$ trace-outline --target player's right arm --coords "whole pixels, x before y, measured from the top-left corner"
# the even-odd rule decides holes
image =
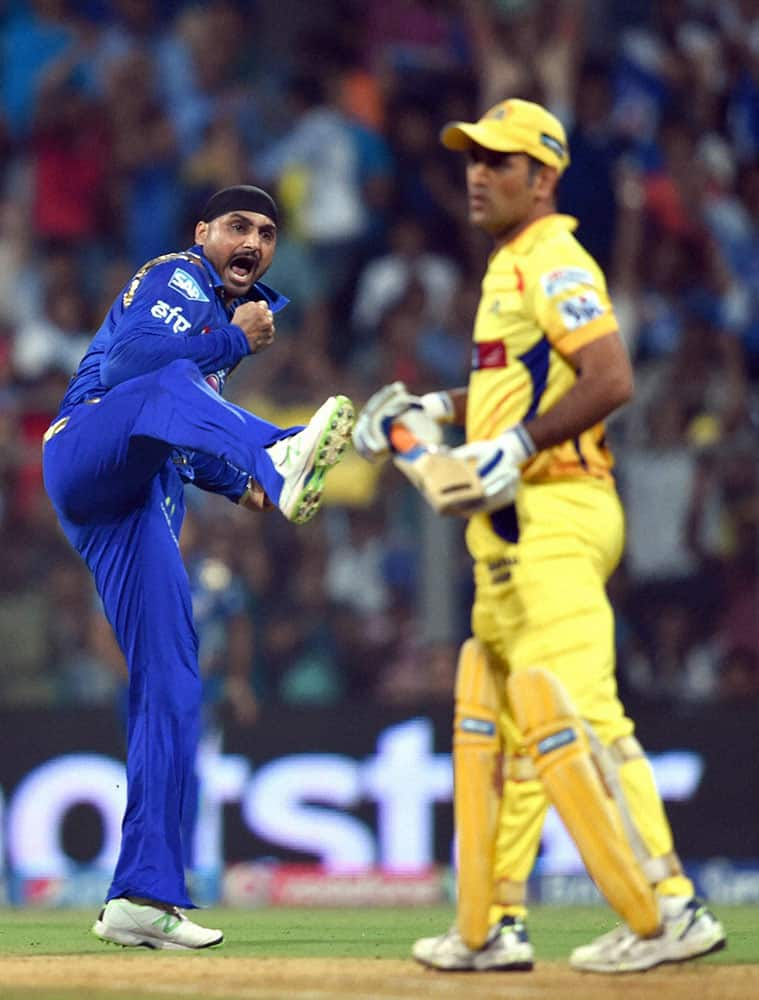
[[[479,468],[491,468],[490,476],[498,472],[497,454],[501,454],[502,460],[520,467],[537,452],[579,437],[582,433],[599,424],[632,397],[633,377],[629,356],[619,333],[614,330],[563,355],[575,371],[576,379],[570,389],[552,406],[539,415],[508,429],[492,440],[473,441],[454,450],[453,454],[459,457],[476,459]]]
[[[633,375],[629,356],[619,333],[614,331],[582,346],[565,357],[576,372],[576,380],[567,393],[550,408],[524,425],[539,451],[578,437],[583,432],[601,422],[631,398],[633,391]]]
[[[201,297],[189,298],[172,286],[171,280],[177,265],[177,261],[167,261],[150,269],[142,280],[129,306],[120,312],[116,309],[112,333],[101,363],[101,378],[104,385],[110,388],[126,380],[158,369],[176,360],[187,359],[194,361],[204,375],[231,368],[250,352],[248,337],[240,325],[222,320],[214,289],[203,284],[200,275],[197,283]]]

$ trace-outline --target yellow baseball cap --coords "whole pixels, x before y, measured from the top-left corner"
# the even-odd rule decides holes
[[[490,109],[475,123],[463,122],[450,122],[443,127],[440,134],[441,143],[451,150],[466,151],[474,144],[498,152],[523,152],[556,169],[561,174],[570,162],[566,134],[561,122],[541,105],[521,99],[512,98],[499,103]]]

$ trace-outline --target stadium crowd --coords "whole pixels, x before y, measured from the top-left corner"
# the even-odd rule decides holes
[[[232,183],[255,183],[275,193],[284,216],[276,260],[266,280],[292,298],[272,349],[234,372],[228,396],[283,426],[303,420],[330,390],[348,393],[360,404],[377,386],[399,378],[415,391],[465,382],[471,327],[488,243],[467,225],[456,158],[439,146],[438,130],[449,119],[471,119],[507,95],[542,101],[561,118],[569,132],[572,163],[560,186],[560,209],[580,218],[579,237],[604,268],[636,372],[637,396],[610,428],[628,521],[627,555],[611,586],[619,623],[620,682],[625,696],[670,703],[759,698],[759,1],[749,0],[321,0],[161,2],[142,0],[5,0],[0,10],[0,536],[4,569],[0,577],[0,704],[110,704],[122,689],[123,669],[83,567],[59,533],[41,480],[40,441],[89,338],[118,290],[144,260],[191,242],[191,225],[210,192]],[[269,703],[324,705],[358,697],[396,705],[450,697],[457,650],[468,629],[470,566],[463,554],[447,560],[457,615],[430,632],[420,594],[429,568],[418,543],[425,511],[396,475],[392,489],[378,489],[377,478],[395,475],[350,457],[336,473],[326,509],[305,533],[273,514],[256,515],[192,490],[188,553],[210,699],[249,722]]]

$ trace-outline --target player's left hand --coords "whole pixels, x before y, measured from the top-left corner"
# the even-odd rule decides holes
[[[481,480],[483,493],[482,500],[474,507],[469,507],[465,513],[491,512],[514,503],[521,476],[521,467],[535,452],[535,446],[526,430],[519,424],[491,440],[474,441],[453,449],[451,455],[462,460],[475,462],[477,474]]]
[[[256,512],[261,511],[267,511],[275,509],[275,504],[271,501],[261,485],[251,477],[246,490],[238,501],[239,505],[244,507],[249,510]]]
[[[359,414],[352,435],[353,443],[357,452],[369,462],[375,463],[386,459],[393,450],[390,440],[391,425],[397,420],[407,426],[415,436],[426,444],[438,444],[442,437],[439,425],[435,420],[426,415],[421,398],[409,392],[404,383],[397,381],[383,387],[372,395]]]

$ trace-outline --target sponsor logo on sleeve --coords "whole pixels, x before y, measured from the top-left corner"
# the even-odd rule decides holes
[[[151,315],[157,319],[161,319],[166,325],[171,327],[174,333],[183,333],[189,330],[192,324],[183,314],[183,310],[181,306],[171,306],[163,300],[157,300],[151,309]]]
[[[587,324],[604,314],[605,310],[595,292],[589,291],[571,297],[560,302],[558,308],[566,330],[574,330]]]
[[[572,288],[579,286],[591,286],[595,284],[593,275],[587,270],[576,267],[566,267],[568,268],[555,269],[542,275],[540,281],[547,296],[551,297]]]
[[[209,301],[207,296],[198,284],[194,277],[182,268],[177,266],[174,271],[169,280],[168,285],[190,301]]]

